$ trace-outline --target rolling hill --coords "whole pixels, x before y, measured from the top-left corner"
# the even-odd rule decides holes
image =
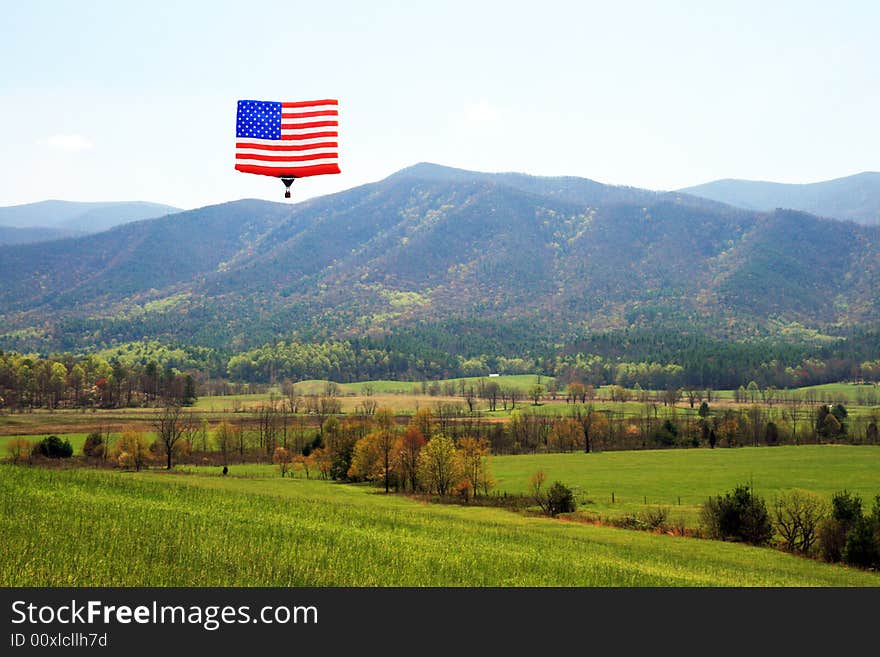
[[[773,322],[796,322],[819,329],[866,324],[880,319],[880,229],[826,220],[795,211],[755,212],[679,193],[659,193],[574,178],[545,178],[515,174],[485,174],[423,164],[403,170],[379,182],[293,205],[245,200],[124,225],[99,234],[43,244],[0,247],[0,319],[5,327],[0,344],[8,348],[71,349],[149,337],[200,345],[242,348],[292,334],[348,338],[386,333],[396,327],[431,326],[457,319],[484,321],[498,335],[515,322],[543,335],[559,337],[581,329],[621,328],[674,320],[720,335],[738,335]]]
[[[880,226],[880,172],[866,172],[833,180],[809,184],[791,184],[731,179],[719,180],[678,190],[682,193],[698,196],[724,203],[754,210],[767,211],[777,208],[794,209],[825,217],[854,221],[864,225]]]
[[[48,200],[35,203],[14,206],[0,207],[0,227],[54,229],[59,232],[48,232],[49,239],[74,235],[80,233],[93,233],[103,231],[118,225],[140,220],[160,217],[172,213],[180,212],[179,208],[155,203],[141,202],[76,202],[56,200]]]

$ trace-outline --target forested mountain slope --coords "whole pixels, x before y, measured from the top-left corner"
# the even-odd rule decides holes
[[[241,348],[290,335],[347,338],[386,334],[402,328],[476,321],[501,337],[513,323],[553,339],[585,330],[681,323],[718,336],[735,337],[765,327],[793,322],[823,330],[870,323],[880,318],[880,230],[789,211],[755,212],[675,193],[663,194],[573,178],[545,178],[515,174],[482,174],[421,163],[372,184],[293,205],[247,200],[215,206],[118,227],[97,235],[42,244],[0,247],[1,347],[71,348],[151,337],[186,343]]]

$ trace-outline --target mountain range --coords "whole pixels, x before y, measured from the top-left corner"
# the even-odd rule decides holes
[[[823,332],[876,323],[880,314],[880,228],[826,219],[795,210],[756,211],[681,192],[666,193],[606,185],[580,178],[479,173],[420,163],[378,182],[292,205],[247,199],[121,225],[101,233],[43,243],[0,247],[0,348],[48,350],[76,349],[148,338],[238,350],[290,335],[347,338],[386,334],[401,328],[448,325],[451,320],[477,321],[490,333],[501,336],[513,323],[557,340],[580,331],[675,324],[716,335],[738,338],[796,327]]]
[[[856,175],[810,184],[791,184],[731,179],[719,180],[680,190],[681,192],[744,208],[767,211],[777,208],[783,208],[799,210],[820,216],[844,220],[849,220],[868,225],[880,226],[880,172],[865,172]]]
[[[0,207],[0,244],[9,244],[44,241],[104,231],[115,226],[134,221],[159,217],[181,211],[177,207],[147,202],[78,202],[55,200],[49,200],[22,205]]]

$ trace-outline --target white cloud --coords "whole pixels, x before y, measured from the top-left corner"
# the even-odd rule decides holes
[[[56,150],[71,152],[76,152],[91,149],[94,145],[92,141],[82,135],[70,134],[66,135],[60,134],[51,136],[38,140],[40,144]]]

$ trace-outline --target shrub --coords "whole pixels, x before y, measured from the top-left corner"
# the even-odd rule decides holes
[[[862,517],[862,501],[860,496],[851,494],[845,490],[834,494],[832,498],[832,518],[840,522],[847,530]]]
[[[780,440],[778,425],[771,421],[766,424],[765,433],[765,440],[768,445],[778,445]]]
[[[32,454],[32,445],[25,439],[19,438],[10,440],[7,444],[7,450],[13,463],[17,463],[30,462]]]
[[[550,516],[555,516],[561,513],[566,513],[575,511],[576,505],[572,490],[557,480],[549,489],[547,497],[548,512]]]
[[[701,523],[709,537],[724,540],[740,541],[755,545],[763,545],[769,542],[773,535],[773,531],[766,505],[763,499],[753,494],[748,486],[742,485],[724,495],[708,499],[701,512]]]
[[[614,518],[609,518],[606,522],[612,526],[625,529],[642,530],[646,528],[645,522],[632,514],[628,514],[623,516]]]
[[[846,542],[847,531],[841,522],[833,518],[827,518],[819,525],[818,532],[818,537],[819,549],[823,559],[829,562],[838,562],[842,559],[842,555]]]
[[[845,563],[865,568],[869,568],[875,565],[880,565],[880,548],[878,544],[874,524],[870,518],[862,517],[850,529],[846,536],[846,541],[842,553],[842,559]]]
[[[57,435],[51,435],[38,443],[35,448],[37,454],[47,458],[70,458],[73,453],[72,447],[66,438],[63,442]]]
[[[824,523],[820,530],[819,539],[822,555],[825,560],[833,562],[842,561],[849,564],[864,567],[869,567],[880,564],[880,531],[880,496],[875,501],[872,515],[867,517],[863,515],[861,498],[845,490],[835,494],[832,499],[832,509],[831,518]]]
[[[669,419],[665,419],[661,427],[655,432],[654,438],[657,443],[663,446],[669,447],[675,444],[678,434],[678,427]]]
[[[91,432],[86,439],[83,448],[83,453],[86,457],[93,458],[101,458],[105,455],[106,447],[102,435],[98,432]]]
[[[463,478],[452,487],[452,495],[467,503],[473,496],[474,489],[469,479]]]
[[[650,529],[657,530],[661,530],[666,528],[668,516],[668,509],[661,507],[647,510],[642,513],[640,517],[641,521]]]
[[[530,477],[530,488],[532,497],[546,515],[554,517],[560,513],[574,512],[576,506],[573,491],[557,480],[548,491],[544,493],[545,473],[540,469]]]

